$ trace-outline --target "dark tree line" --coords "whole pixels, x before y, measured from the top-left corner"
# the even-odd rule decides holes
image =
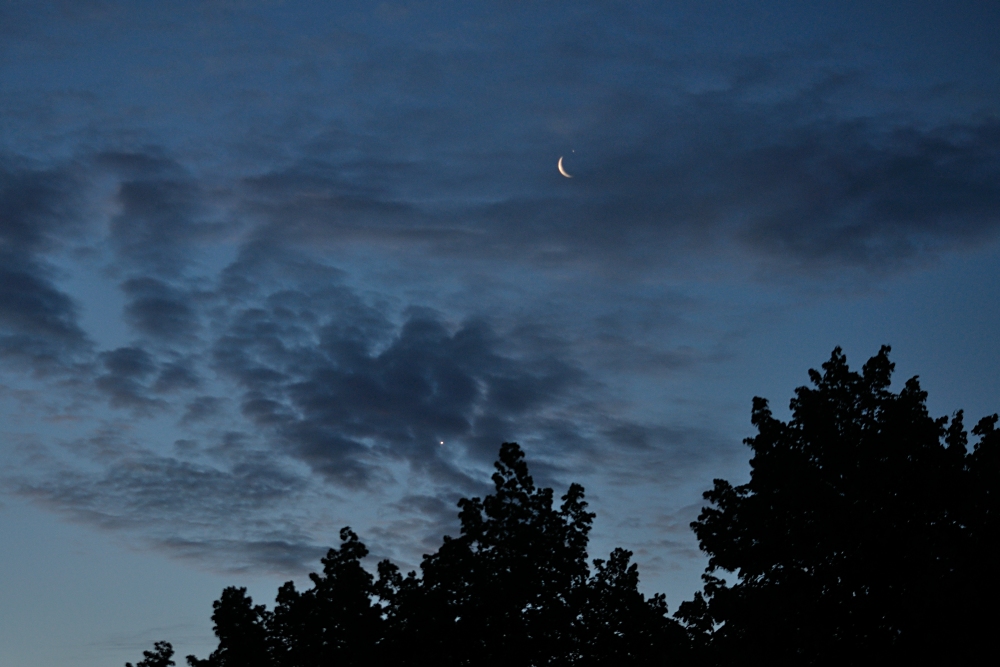
[[[446,537],[436,553],[424,556],[419,577],[414,571],[405,576],[390,561],[379,562],[376,577],[361,565],[369,550],[349,527],[340,531],[341,544],[322,559],[323,572],[310,574],[311,586],[299,592],[292,581],[279,588],[273,610],[254,604],[244,588],[228,587],[214,605],[214,629],[220,644],[208,658],[187,657],[191,667],[298,667],[387,664],[420,666],[463,665],[544,665],[659,664],[664,655],[684,654],[688,636],[679,622],[668,617],[663,595],[647,598],[638,591],[638,572],[628,551],[616,549],[607,560],[595,560],[592,574],[588,565],[588,535],[594,515],[588,511],[582,486],[572,485],[556,507],[552,489],[535,487],[518,444],[504,443],[496,466],[494,494],[459,501],[460,536]],[[148,662],[140,667],[169,664]]]
[[[692,526],[709,561],[704,589],[670,618],[663,595],[645,596],[638,591],[638,572],[629,552],[618,548],[606,559],[588,564],[587,543],[592,521],[582,487],[573,483],[556,508],[552,489],[535,487],[518,444],[502,445],[490,496],[459,501],[461,530],[405,577],[390,561],[379,562],[376,575],[361,566],[369,551],[352,530],[342,529],[340,547],[330,550],[307,590],[299,591],[291,581],[280,587],[272,610],[253,603],[244,588],[228,587],[212,607],[218,648],[205,659],[187,656],[190,667],[303,667],[393,664],[404,666],[597,665],[848,665],[874,662],[929,664],[970,662],[986,649],[997,620],[998,582],[991,568],[1000,533],[1000,434],[997,414],[980,420],[971,432],[979,438],[970,450],[960,411],[951,419],[930,417],[916,377],[897,394],[888,390],[893,367],[886,346],[856,374],[838,348],[820,372],[809,371],[814,387],[797,388],[788,423],[774,418],[765,399],[754,398],[752,421],[759,434],[745,441],[752,449],[750,482],[736,487],[721,479],[704,495],[709,504]],[[173,666],[171,644],[159,641],[136,667]]]

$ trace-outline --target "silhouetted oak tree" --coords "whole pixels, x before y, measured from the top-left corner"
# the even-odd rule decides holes
[[[888,390],[893,369],[886,346],[856,374],[838,347],[821,373],[810,371],[813,388],[799,387],[791,403],[792,419],[786,423],[773,417],[766,400],[755,397],[751,419],[759,434],[745,441],[753,451],[750,482],[736,487],[721,479],[704,496],[710,503],[692,525],[703,549],[710,557],[703,594],[682,605],[678,614],[700,637],[711,658],[720,664],[845,665],[882,661],[886,664],[966,664],[991,641],[996,626],[997,580],[993,568],[997,546],[1000,484],[1000,441],[996,415],[981,420],[972,432],[981,438],[969,454],[960,411],[952,419],[930,417],[917,378],[909,379],[898,394]],[[736,576],[731,586],[716,574]]]

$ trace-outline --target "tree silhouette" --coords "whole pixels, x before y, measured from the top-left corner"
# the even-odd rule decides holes
[[[124,667],[173,667],[176,663],[171,659],[174,653],[174,650],[170,642],[162,641],[154,642],[154,651],[143,651],[144,658],[134,666],[128,661]]]
[[[460,533],[423,558],[419,571],[403,575],[389,560],[378,563],[377,578],[362,566],[369,550],[349,527],[340,531],[341,545],[322,559],[323,573],[309,575],[313,587],[300,593],[291,581],[280,587],[273,612],[253,603],[244,588],[227,587],[212,607],[218,648],[204,661],[188,655],[190,667],[310,667],[393,663],[402,667],[528,666],[629,667],[724,664],[814,665],[970,663],[991,648],[1000,583],[989,569],[1000,546],[1000,434],[997,414],[980,420],[971,433],[979,438],[970,453],[961,410],[951,418],[931,418],[917,378],[909,379],[898,394],[889,390],[893,367],[886,346],[856,374],[838,347],[820,372],[810,370],[813,387],[797,388],[788,423],[774,418],[765,399],[754,398],[751,421],[759,433],[745,441],[752,449],[750,482],[739,486],[717,479],[693,528],[709,560],[703,588],[675,614],[687,627],[668,617],[664,596],[640,594],[638,570],[627,550],[617,549],[588,568],[587,544],[594,515],[587,511],[583,487],[572,483],[556,509],[552,489],[536,487],[517,443],[502,444],[490,496],[459,500]],[[170,667],[173,648],[159,641],[136,667]]]
[[[273,612],[254,604],[242,588],[227,588],[214,604],[213,619],[220,646],[204,661],[189,655],[190,667],[257,666],[293,667],[350,666],[389,663],[404,666],[584,665],[646,666],[677,663],[687,658],[687,636],[681,625],[669,617],[663,596],[644,597],[638,590],[638,571],[626,550],[616,549],[608,561],[596,560],[592,577],[587,563],[588,536],[594,516],[588,511],[581,485],[571,484],[557,510],[552,489],[536,487],[517,443],[503,443],[493,476],[495,492],[485,497],[459,500],[460,536],[446,537],[437,552],[424,556],[420,570],[404,577],[390,561],[379,562],[377,579],[361,565],[369,551],[349,527],[341,530],[341,546],[322,559],[323,573],[309,575],[313,587],[300,593],[291,581],[280,587]]]
[[[339,532],[342,543],[340,549],[331,549],[323,560],[323,574],[309,574],[314,587],[299,594],[292,582],[287,582],[279,590],[269,626],[275,665],[288,666],[336,664],[346,666],[370,664],[382,633],[381,609],[372,602],[376,594],[373,577],[361,566],[361,560],[368,555],[368,550],[353,531],[346,527]]]
[[[685,631],[675,622],[668,618],[665,598],[661,593],[648,599],[638,590],[639,575],[637,566],[630,562],[632,552],[617,547],[606,561],[600,559],[594,560],[595,572],[588,582],[586,599],[579,622],[581,643],[579,665],[659,665],[684,663],[690,658],[689,641]]]
[[[973,433],[981,438],[970,456],[960,411],[952,420],[930,418],[917,378],[909,379],[898,394],[888,390],[893,369],[885,346],[857,373],[850,370],[840,348],[835,349],[822,374],[809,371],[814,388],[800,387],[791,403],[792,419],[786,423],[774,418],[765,399],[754,398],[752,420],[759,434],[745,441],[753,451],[750,482],[736,487],[721,479],[704,496],[710,503],[692,525],[703,550],[710,556],[703,593],[681,606],[678,616],[697,632],[720,664],[736,660],[783,665],[857,664],[876,660],[923,663],[970,659],[993,630],[996,612],[975,619],[972,609],[995,609],[996,578],[982,575],[997,547],[1000,438],[995,430],[997,415],[980,421]],[[718,575],[736,576],[731,586]]]
[[[187,662],[192,667],[264,667],[272,664],[269,655],[269,641],[267,626],[270,616],[263,605],[254,606],[251,597],[246,594],[246,588],[229,587],[223,590],[221,598],[213,603],[213,612],[214,631],[219,640],[218,648],[206,659],[199,659],[192,655],[187,656]]]
[[[404,580],[386,564],[381,579],[391,591],[389,609],[390,641],[407,648],[403,665],[637,665],[677,663],[687,657],[687,637],[681,626],[668,617],[663,595],[647,599],[638,591],[638,571],[626,550],[614,550],[609,561],[596,560],[594,576],[588,576],[587,545],[594,514],[587,511],[583,487],[572,483],[556,510],[552,489],[536,487],[525,462],[523,450],[515,443],[503,443],[493,476],[494,494],[459,501],[461,530],[458,538],[445,537],[440,550],[424,558],[419,579],[413,573]]]
[[[439,552],[424,557],[421,579],[411,578],[403,583],[392,619],[401,643],[421,647],[416,653],[443,659],[445,664],[542,664],[544,656],[564,656],[569,660],[574,653],[575,609],[587,577],[587,538],[594,514],[587,512],[582,486],[571,484],[558,511],[553,506],[553,490],[535,487],[519,445],[504,442],[493,478],[495,492],[485,498],[463,499],[459,502],[461,529],[459,538],[445,537]],[[423,658],[413,657],[413,665]]]

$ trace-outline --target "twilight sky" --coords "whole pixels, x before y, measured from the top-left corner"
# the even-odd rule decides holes
[[[137,660],[154,639],[172,640],[180,655],[211,650],[211,602],[227,584],[248,585],[257,601],[271,604],[277,584],[312,570],[343,524],[354,527],[374,553],[410,569],[456,527],[457,498],[483,494],[501,441],[521,442],[537,480],[562,492],[571,480],[583,483],[596,518],[591,557],[621,545],[636,552],[644,591],[666,593],[672,611],[696,589],[704,561],[688,528],[713,477],[745,480],[751,397],[762,394],[782,416],[794,388],[840,344],[855,367],[890,343],[899,381],[919,373],[936,416],[966,408],[967,422],[1000,410],[1000,106],[1000,8],[980,1],[834,2],[332,2],[225,0],[168,3],[0,1],[0,623],[0,665],[105,665]],[[555,169],[561,155],[572,180]]]

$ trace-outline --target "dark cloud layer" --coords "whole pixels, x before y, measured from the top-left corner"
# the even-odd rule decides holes
[[[80,232],[81,216],[80,185],[72,175],[72,167],[48,169],[0,154],[0,352],[9,359],[26,361],[41,373],[71,360],[73,354],[88,348],[87,336],[78,326],[76,308],[71,298],[53,283],[55,271],[47,259],[47,253],[58,252],[64,244]]]
[[[272,430],[294,453],[323,475],[350,484],[364,484],[368,476],[363,461],[377,452],[402,458],[434,474],[458,475],[438,452],[441,440],[466,442],[482,455],[492,456],[496,444],[544,408],[565,400],[566,392],[580,381],[580,373],[562,360],[550,357],[515,359],[499,353],[500,338],[485,321],[468,321],[450,327],[431,311],[412,310],[397,329],[382,312],[366,304],[344,287],[276,291],[259,306],[235,311],[229,326],[213,346],[214,368],[232,378],[243,388],[242,413],[258,425]]]
[[[128,279],[120,286],[128,301],[124,311],[125,320],[138,332],[146,336],[174,341],[183,341],[191,338],[197,334],[199,327],[199,315],[191,302],[195,296],[160,280],[146,276]]]
[[[749,245],[777,258],[787,256],[807,270],[812,263],[824,268],[841,263],[881,274],[926,254],[994,239],[1000,226],[1000,124],[992,120],[974,125],[945,127],[927,131],[910,128],[874,133],[862,123],[847,124],[826,132],[808,131],[794,145],[766,147],[750,153],[739,171],[749,187],[739,193],[741,201],[757,203],[763,213],[739,234]]]

